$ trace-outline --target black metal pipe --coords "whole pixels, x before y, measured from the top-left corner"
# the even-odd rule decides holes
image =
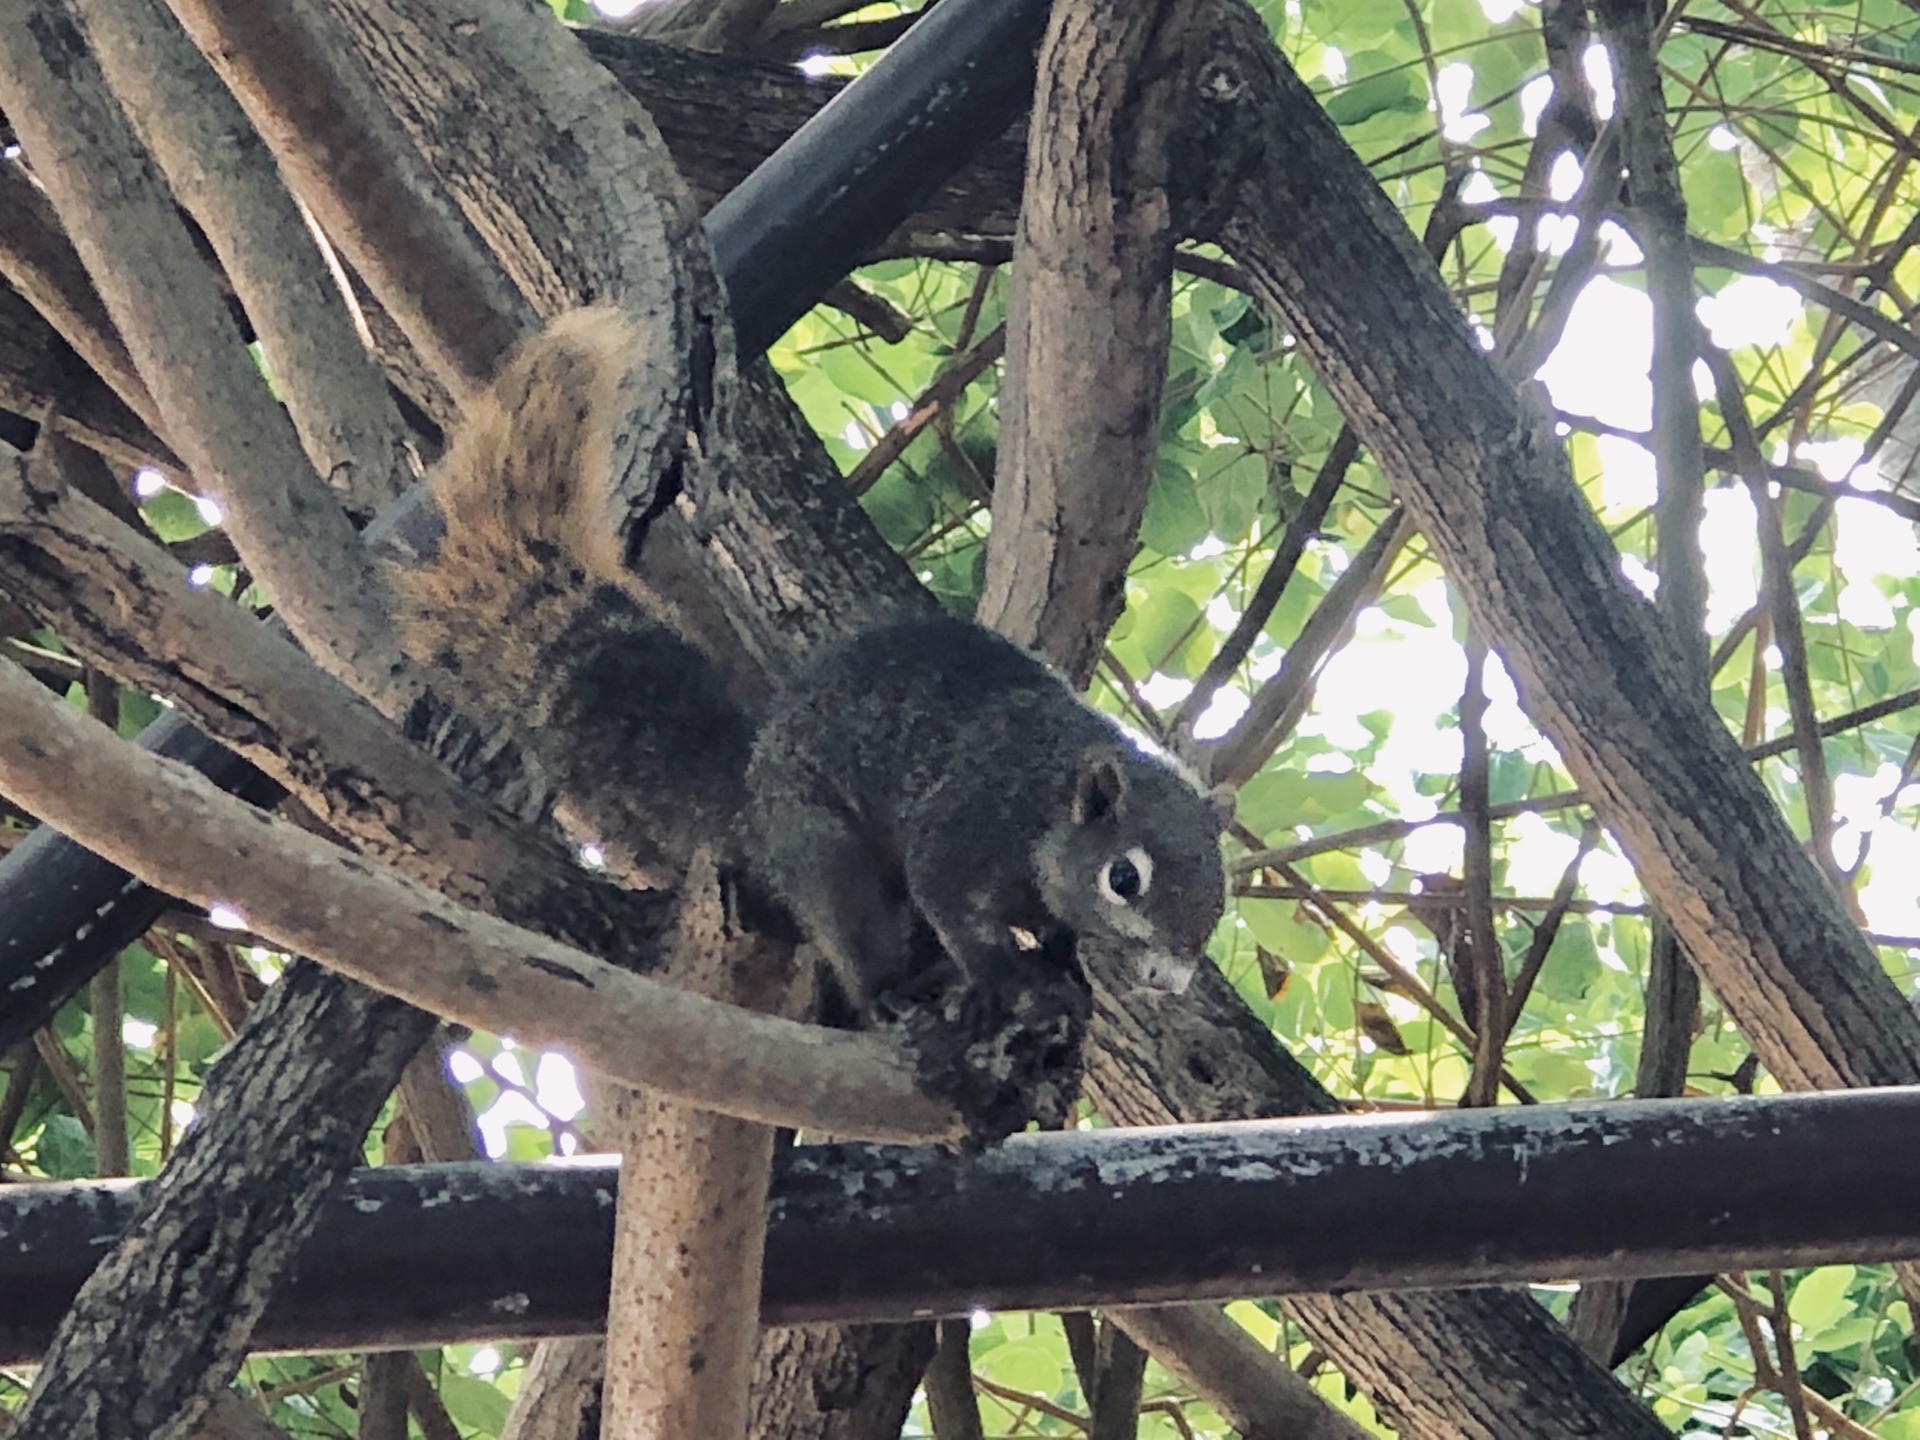
[[[943,0],[855,82],[807,122],[709,213],[704,221],[744,353],[758,354],[1024,110],[1031,92],[1034,52],[1051,0]],[[64,837],[43,828],[0,861],[0,1053],[39,1027],[110,958],[149,926],[170,901]],[[273,781],[177,716],[167,715],[143,730],[138,743],[191,765],[222,786],[259,805],[275,803],[283,793]],[[388,508],[405,511],[417,503],[417,490]]]
[[[831,101],[715,206],[705,221],[719,272],[727,283],[741,349],[755,354],[774,341],[858,260],[931,196],[944,180],[1003,131],[1030,103],[1036,50],[1050,10],[1050,0],[944,0],[910,28],[859,80]]]
[[[1920,1087],[1777,1097],[1521,1107],[1405,1117],[1358,1116],[1023,1136],[972,1160],[921,1149],[850,1144],[793,1149],[779,1156],[772,1198],[762,1318],[775,1323],[901,1319],[989,1308],[1063,1308],[1337,1290],[1382,1290],[1703,1272],[1920,1256]],[[474,1164],[363,1169],[344,1180],[253,1339],[259,1349],[363,1349],[592,1333],[604,1322],[615,1171],[602,1167]],[[0,1188],[0,1365],[32,1361],[136,1201],[138,1184],[95,1182]]]

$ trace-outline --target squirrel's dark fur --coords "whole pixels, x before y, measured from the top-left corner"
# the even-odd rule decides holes
[[[736,848],[830,961],[848,998],[866,1012],[906,971],[916,917],[925,921],[971,985],[992,986],[1028,954],[1058,955],[1058,941],[1093,932],[1132,957],[1141,976],[1183,977],[1217,921],[1225,893],[1216,819],[1208,799],[1168,762],[1144,753],[1035,658],[976,624],[938,614],[883,623],[816,655],[776,695],[757,737],[712,663],[656,620],[626,579],[613,543],[608,444],[634,332],[615,311],[591,310],[561,319],[520,352],[429,483],[446,530],[435,554],[396,578],[406,650],[435,666],[463,708],[509,721],[569,796],[641,785],[667,798],[645,812],[673,817],[666,834],[599,836],[668,865],[702,842]]]
[[[755,743],[748,783],[754,863],[833,964],[849,994],[869,1005],[894,979],[917,913],[974,986],[993,986],[1025,953],[1048,950],[1061,937],[1096,933],[1133,959],[1136,975],[1184,978],[1219,918],[1224,888],[1216,817],[1208,799],[1171,765],[1138,749],[1112,722],[1085,706],[1050,669],[1015,645],[971,622],[935,615],[883,624],[829,650],[781,695]]]

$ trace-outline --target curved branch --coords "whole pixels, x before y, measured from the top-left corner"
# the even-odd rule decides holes
[[[162,547],[122,525],[76,492],[45,483],[59,474],[36,450],[34,463],[0,451],[0,588],[57,631],[75,652],[130,686],[163,696],[295,793],[330,829],[448,896],[509,914],[540,886],[528,877],[555,869],[540,859],[527,834],[283,637],[220,595],[188,586],[180,564]]]
[[[466,1024],[514,1035],[530,1045],[562,1045],[592,1070],[631,1085],[650,1085],[704,1107],[766,1123],[884,1139],[955,1140],[963,1133],[956,1115],[918,1090],[906,1058],[871,1038],[795,1024],[722,1005],[637,975],[533,933],[480,915],[226,795],[198,774],[122,742],[10,665],[0,668],[0,788],[15,802],[153,885],[199,904],[233,906],[256,933],[386,992]]]
[[[1090,680],[1106,634],[1119,613],[1160,439],[1159,417],[1170,338],[1173,138],[1190,81],[1184,55],[1196,30],[1192,0],[1163,0],[1155,5],[1116,8],[1096,3],[1056,4],[1042,48],[1019,235],[1009,297],[999,456],[986,575],[977,618],[1059,665],[1078,687]]]

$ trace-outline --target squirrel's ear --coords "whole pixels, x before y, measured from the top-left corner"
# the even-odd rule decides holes
[[[1117,757],[1110,754],[1096,754],[1085,758],[1076,777],[1072,806],[1072,819],[1077,825],[1097,823],[1116,813],[1122,806],[1125,796],[1125,778]]]

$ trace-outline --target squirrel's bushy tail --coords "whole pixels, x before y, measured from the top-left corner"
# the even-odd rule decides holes
[[[392,575],[401,643],[408,654],[434,671],[434,686],[474,718],[508,731],[549,775],[573,816],[622,868],[646,874],[681,867],[695,845],[725,840],[741,805],[752,727],[709,660],[650,614],[623,574],[612,497],[612,436],[627,417],[627,386],[640,342],[636,328],[617,310],[596,307],[559,318],[517,351],[426,481],[445,531],[433,553]]]
[[[550,687],[542,683],[543,657],[579,616],[585,597],[597,583],[622,584],[610,504],[612,427],[619,423],[621,355],[638,343],[634,328],[617,310],[598,308],[565,315],[519,349],[485,396],[469,407],[469,416],[426,482],[445,529],[435,553],[393,577],[401,602],[403,643],[408,651],[451,677],[477,669],[486,687],[484,713],[517,714],[536,724],[544,720]]]

